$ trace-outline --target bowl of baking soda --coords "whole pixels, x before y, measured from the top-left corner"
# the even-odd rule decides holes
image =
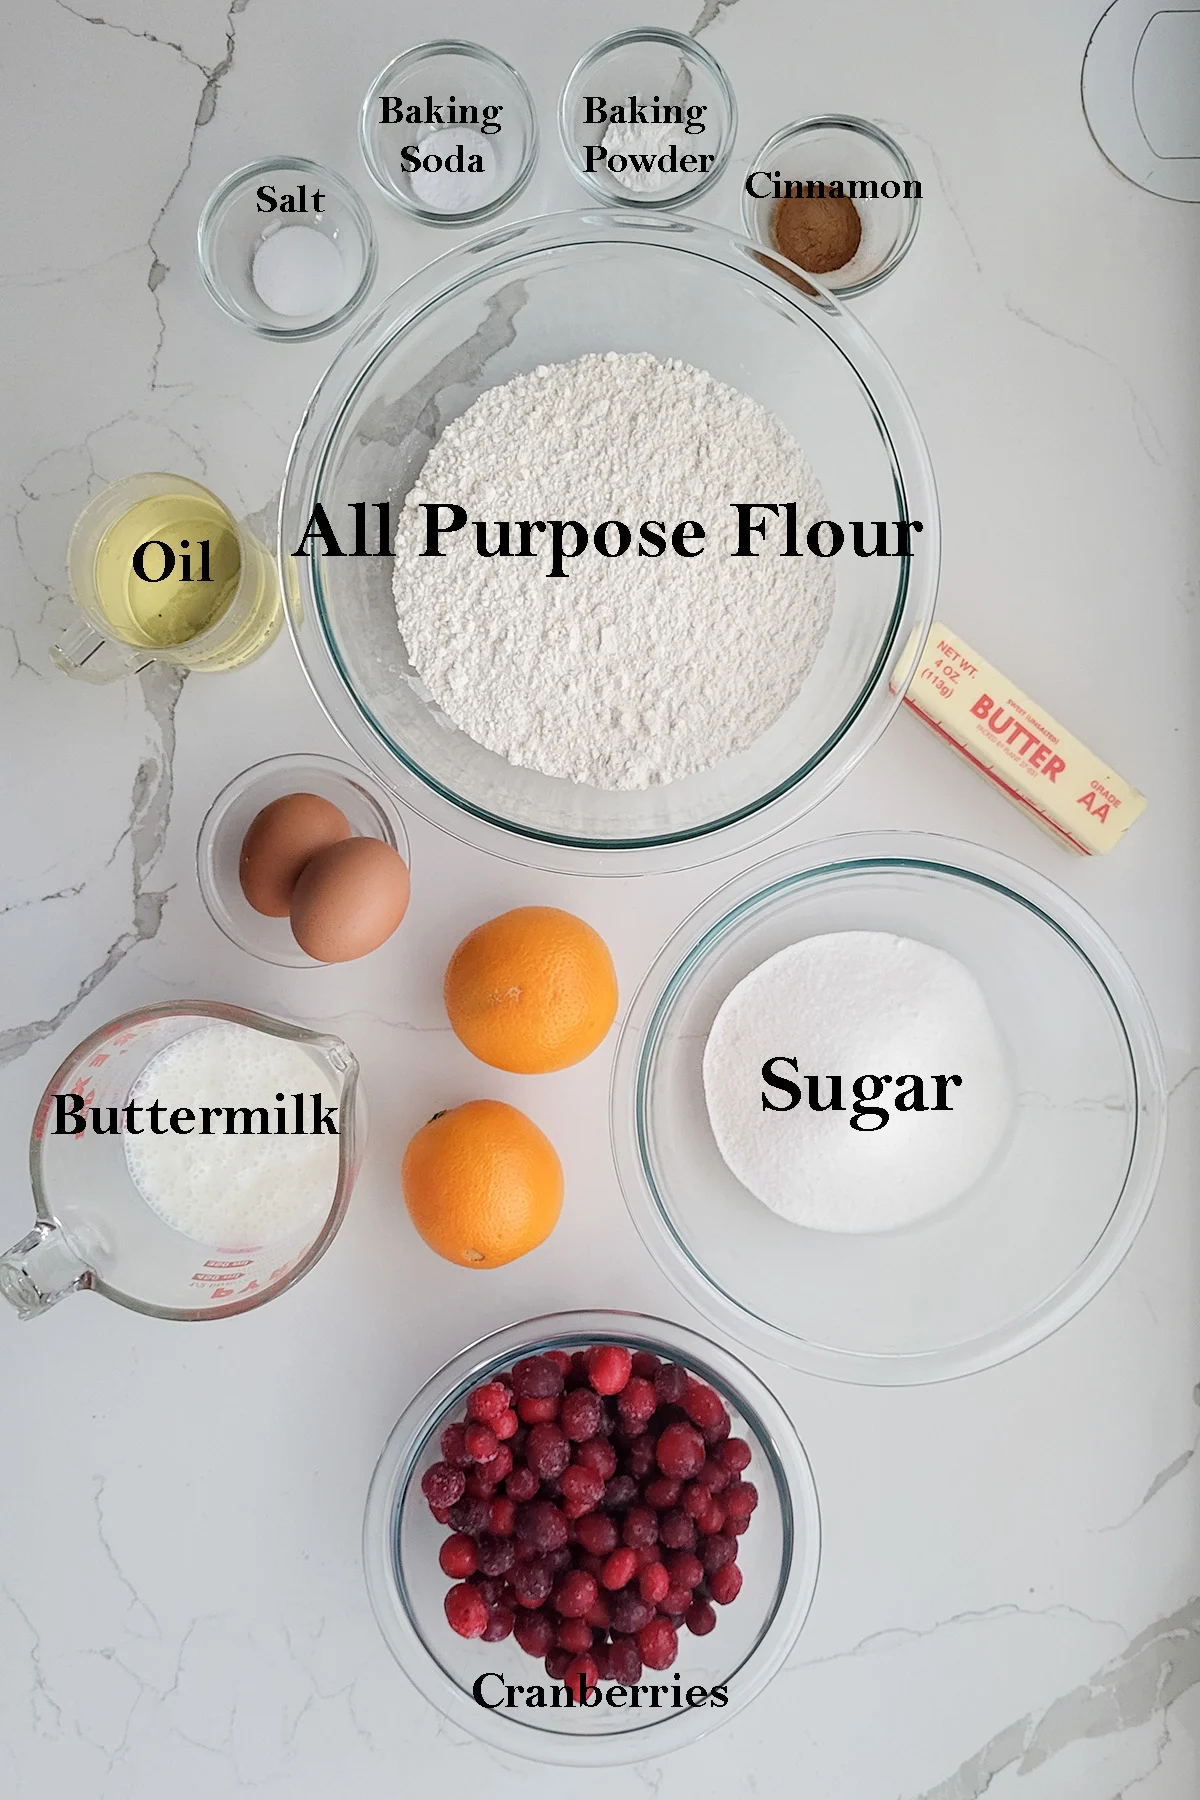
[[[1036,1343],[1073,1317],[1119,1266],[1152,1198],[1165,1138],[1165,1087],[1159,1041],[1142,992],[1114,945],[1078,904],[1032,871],[982,847],[912,832],[844,836],[787,853],[735,879],[701,907],[664,948],[634,1000],[617,1050],[612,1090],[612,1135],[619,1176],[634,1222],[664,1270],[707,1317],[761,1352],[820,1375],[873,1384],[928,1382],[988,1367]]]
[[[294,642],[318,700],[360,759],[421,815],[483,849],[542,867],[616,875],[699,863],[757,841],[827,795],[875,740],[900,703],[887,678],[913,632],[920,639],[931,618],[939,563],[938,506],[928,457],[910,406],[878,346],[831,296],[797,289],[786,266],[746,241],[693,218],[619,210],[572,213],[494,228],[404,284],[338,354],[308,406],[289,459],[280,512],[281,575]]]

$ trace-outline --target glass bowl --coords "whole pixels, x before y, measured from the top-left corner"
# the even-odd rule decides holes
[[[459,40],[438,40],[415,46],[393,60],[376,79],[365,97],[359,119],[359,142],[366,165],[377,186],[392,203],[427,225],[446,227],[474,226],[497,214],[524,190],[537,163],[538,139],[535,105],[523,78],[506,61],[482,45]],[[476,173],[481,188],[479,202],[450,210],[433,205],[414,188],[407,150],[415,152],[428,134],[462,124],[473,130],[496,124],[498,130],[480,130],[488,145],[484,171]],[[416,108],[422,116],[420,124],[385,117],[394,107]],[[486,118],[483,109],[494,105],[499,111]],[[455,110],[453,119],[448,113],[452,96]]]
[[[652,1759],[696,1740],[738,1714],[774,1677],[792,1649],[812,1603],[820,1556],[820,1521],[816,1490],[807,1457],[787,1413],[761,1381],[728,1351],[684,1327],[631,1313],[606,1310],[558,1313],[517,1323],[466,1348],[429,1381],[412,1400],[387,1441],[371,1482],[364,1525],[364,1565],[370,1599],[383,1635],[400,1666],[438,1713],[496,1748],[544,1762],[596,1767]],[[449,1582],[438,1565],[438,1550],[448,1530],[434,1521],[418,1485],[425,1470],[440,1458],[440,1430],[462,1414],[466,1393],[522,1356],[611,1342],[650,1351],[684,1364],[718,1390],[753,1457],[746,1475],[758,1486],[760,1502],[737,1555],[745,1580],[736,1602],[718,1609],[717,1628],[702,1639],[681,1631],[679,1660],[660,1680],[681,1676],[684,1687],[728,1684],[728,1704],[719,1710],[626,1708],[489,1709],[472,1698],[472,1684],[487,1671],[500,1671],[506,1682],[550,1682],[542,1665],[525,1655],[511,1637],[496,1645],[460,1639],[449,1629],[442,1605]]]
[[[842,115],[825,115],[790,124],[771,137],[751,163],[741,197],[745,232],[775,255],[780,255],[772,230],[776,205],[775,180],[824,184],[835,181],[871,184],[882,191],[857,203],[863,235],[854,257],[840,268],[818,276],[819,284],[846,300],[875,288],[897,267],[912,245],[920,217],[920,183],[906,154],[888,134],[870,121]],[[751,193],[751,182],[763,192]]]
[[[665,946],[634,1000],[618,1044],[611,1090],[612,1137],[619,1178],[636,1226],[665,1273],[713,1322],[758,1350],[818,1375],[880,1385],[931,1381],[989,1367],[1037,1343],[1074,1316],[1118,1267],[1150,1205],[1164,1147],[1166,1100],[1161,1050],[1145,998],[1119,952],[1086,912],[1051,883],[999,854],[948,838],[907,832],[846,836],[789,852],[742,875],[708,900]],[[730,1172],[716,1147],[704,1099],[701,1056],[717,1011],[734,985],[770,956],[804,937],[848,930],[878,930],[910,937],[952,954],[973,973],[985,995],[1013,1072],[1014,1117],[1006,1140],[977,1185],[946,1209],[900,1229],[859,1236],[798,1228],[759,1203]]]
[[[197,842],[197,871],[202,897],[212,920],[231,941],[257,958],[286,967],[320,969],[331,966],[307,955],[293,936],[288,919],[261,915],[246,900],[239,877],[240,852],[248,829],[261,810],[284,795],[307,792],[327,799],[344,813],[354,836],[377,838],[395,848],[411,872],[411,856],[403,819],[391,798],[364,772],[327,756],[303,753],[275,757],[244,770],[221,791],[205,816]]]
[[[602,203],[654,209],[674,208],[699,198],[716,184],[728,164],[738,126],[734,92],[722,67],[703,46],[687,36],[664,28],[644,27],[623,31],[597,44],[580,59],[564,86],[559,105],[559,132],[565,156],[577,181]],[[640,191],[612,172],[608,159],[597,161],[609,121],[589,119],[588,97],[605,101],[605,112],[634,98],[640,107],[660,110],[648,123],[673,124],[678,109],[675,160],[694,158],[692,165],[666,175],[661,186]]]
[[[330,332],[349,318],[365,297],[376,271],[377,247],[371,219],[355,191],[339,175],[304,158],[283,156],[256,162],[235,172],[212,194],[199,220],[197,241],[201,274],[210,294],[228,315],[268,340],[307,340]],[[343,273],[332,281],[328,303],[314,311],[293,316],[272,310],[259,295],[253,279],[254,257],[267,240],[290,225],[315,229],[334,246]],[[270,185],[278,198],[285,192],[295,196],[305,187],[305,213],[259,212],[258,189]],[[319,191],[324,197],[320,213],[307,211],[311,196]]]
[[[856,321],[829,296],[800,294],[782,264],[741,239],[694,219],[626,210],[562,215],[507,226],[455,250],[399,289],[339,352],[308,405],[290,455],[280,507],[280,559],[287,614],[301,663],[325,712],[361,760],[416,811],[467,841],[520,862],[572,872],[619,875],[687,865],[745,847],[795,818],[831,791],[877,738],[900,703],[887,678],[913,631],[920,643],[932,617],[940,552],[937,500],[929,460],[913,413],[888,363]],[[408,657],[397,626],[390,556],[376,552],[376,502],[400,507],[439,432],[487,389],[539,365],[600,351],[647,351],[704,368],[773,411],[805,447],[834,519],[919,519],[925,525],[912,558],[839,558],[833,623],[804,688],[778,721],[745,751],[698,775],[644,791],[608,792],[517,767],[469,739],[434,705]],[[299,554],[318,503],[348,551],[355,541],[355,504],[366,504],[364,555]]]

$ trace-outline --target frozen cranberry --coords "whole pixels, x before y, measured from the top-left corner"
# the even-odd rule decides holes
[[[653,1616],[653,1609],[631,1588],[625,1587],[614,1593],[610,1601],[610,1609],[613,1632],[629,1634],[638,1632]]]
[[[502,1442],[513,1439],[518,1431],[519,1421],[517,1413],[510,1408],[499,1414],[497,1418],[490,1422],[496,1435]]]
[[[540,1610],[521,1611],[515,1617],[514,1634],[521,1649],[529,1656],[543,1658],[555,1643],[556,1627],[548,1614]]]
[[[514,1501],[519,1503],[533,1499],[538,1491],[538,1478],[527,1466],[519,1465],[513,1469],[506,1479],[505,1484],[506,1493]]]
[[[641,1570],[638,1579],[638,1587],[641,1598],[650,1606],[657,1607],[666,1595],[671,1584],[665,1565],[661,1563],[649,1564]]]
[[[535,1500],[518,1507],[515,1522],[516,1535],[531,1543],[542,1553],[566,1544],[566,1520],[560,1509],[548,1500]]]
[[[662,1473],[684,1480],[694,1476],[704,1463],[705,1457],[703,1439],[693,1426],[687,1423],[681,1422],[667,1426],[659,1438],[656,1450],[658,1466]]]
[[[477,1566],[477,1556],[475,1542],[465,1534],[455,1533],[444,1541],[439,1552],[439,1564],[445,1574],[456,1580],[464,1580],[474,1572]]]
[[[569,1546],[565,1543],[545,1553],[545,1560],[551,1571],[552,1575],[556,1577],[572,1568],[575,1559]]]
[[[617,1404],[620,1421],[626,1428],[639,1432],[645,1429],[656,1409],[657,1401],[652,1381],[633,1374],[619,1393]]]
[[[690,1550],[694,1548],[697,1534],[694,1520],[680,1509],[674,1509],[661,1515],[659,1521],[659,1537],[666,1547],[673,1550]]]
[[[554,1363],[561,1373],[565,1377],[570,1368],[572,1359],[571,1354],[560,1349],[552,1349],[545,1353],[546,1359]]]
[[[565,1511],[577,1519],[595,1509],[603,1496],[605,1482],[595,1470],[573,1464],[562,1473],[561,1480]]]
[[[539,1423],[531,1427],[526,1448],[526,1460],[528,1465],[542,1481],[552,1480],[562,1475],[570,1461],[571,1451],[569,1442],[557,1425],[549,1423]]]
[[[594,1470],[605,1482],[615,1474],[617,1467],[617,1459],[616,1452],[603,1436],[594,1435],[579,1444],[575,1454],[576,1460],[580,1465]]]
[[[506,1574],[513,1568],[515,1560],[513,1540],[509,1537],[498,1537],[485,1534],[478,1540],[478,1569],[486,1576],[498,1576]]]
[[[483,1640],[490,1643],[503,1641],[514,1631],[515,1615],[511,1607],[501,1605],[488,1611],[487,1624],[483,1633]]]
[[[682,1485],[677,1479],[659,1475],[647,1483],[643,1490],[642,1497],[645,1503],[658,1511],[668,1510],[679,1503]]]
[[[685,1614],[685,1621],[687,1628],[694,1636],[705,1636],[715,1628],[716,1616],[712,1606],[706,1601],[694,1601]]]
[[[540,1423],[553,1421],[558,1415],[560,1404],[558,1397],[524,1396],[515,1403],[519,1420],[529,1426]]]
[[[662,1366],[661,1359],[652,1352],[641,1350],[634,1352],[632,1358],[632,1371],[634,1375],[652,1381]]]
[[[586,1623],[597,1630],[605,1631],[611,1626],[611,1615],[608,1594],[599,1590],[596,1600],[584,1616]]]
[[[565,1675],[573,1660],[572,1653],[556,1645],[546,1655],[544,1665],[547,1673],[553,1681],[561,1681]]]
[[[585,1551],[603,1556],[615,1549],[619,1541],[619,1526],[609,1513],[593,1512],[580,1518],[576,1526],[578,1542],[583,1546]]]
[[[740,1437],[729,1437],[721,1444],[717,1457],[723,1467],[732,1474],[737,1474],[747,1467],[752,1459],[751,1447]]]
[[[681,1365],[674,1363],[666,1363],[654,1375],[654,1386],[657,1399],[660,1405],[678,1405],[686,1394],[689,1378],[687,1371]]]
[[[638,1569],[638,1561],[636,1553],[633,1549],[623,1546],[611,1552],[605,1561],[600,1579],[603,1587],[608,1590],[617,1590],[626,1586],[634,1577]]]
[[[466,1427],[466,1449],[476,1463],[488,1463],[496,1456],[499,1446],[499,1441],[490,1424],[477,1422],[473,1422]]]
[[[616,1395],[623,1389],[630,1377],[632,1366],[631,1353],[625,1348],[613,1343],[590,1348],[585,1354],[585,1364],[590,1384],[597,1393],[607,1396]]]
[[[690,1376],[681,1402],[689,1419],[699,1428],[716,1423],[726,1411],[719,1396],[711,1386]]]
[[[570,1361],[570,1365],[565,1377],[566,1385],[569,1389],[588,1385],[585,1352],[578,1350],[573,1352]]]
[[[745,1533],[750,1526],[752,1520],[748,1517],[727,1517],[723,1531],[736,1537]]]
[[[630,1507],[625,1515],[622,1526],[622,1536],[625,1544],[636,1548],[653,1543],[659,1535],[659,1524],[658,1517],[651,1509],[644,1507]]]
[[[589,1388],[577,1388],[564,1395],[560,1410],[559,1424],[566,1436],[573,1441],[581,1442],[593,1436],[599,1431],[603,1414],[603,1404],[598,1394]]]
[[[693,1599],[692,1590],[672,1584],[660,1604],[659,1613],[676,1621],[682,1619]]]
[[[591,1575],[581,1570],[571,1570],[560,1577],[554,1589],[552,1603],[556,1611],[568,1618],[582,1618],[596,1599],[598,1590],[596,1581]]]
[[[576,1700],[582,1704],[588,1691],[596,1686],[599,1676],[596,1662],[590,1654],[585,1654],[576,1657],[569,1663],[561,1678]]]
[[[697,1532],[703,1535],[710,1535],[721,1530],[726,1521],[726,1513],[724,1508],[717,1500],[710,1498],[705,1508],[696,1518]]]
[[[493,1425],[497,1417],[508,1409],[509,1401],[508,1389],[500,1382],[493,1380],[478,1387],[468,1395],[466,1407],[468,1419]]]
[[[719,1448],[720,1443],[728,1438],[731,1428],[731,1421],[727,1412],[723,1410],[718,1419],[700,1428],[706,1446],[712,1448]]]
[[[557,1396],[563,1392],[563,1372],[557,1362],[546,1356],[535,1356],[517,1360],[512,1369],[513,1393],[519,1398],[534,1397],[541,1398]]]
[[[451,1508],[450,1521],[456,1531],[464,1532],[475,1537],[486,1528],[490,1511],[488,1499],[465,1495]]]
[[[623,1510],[631,1505],[637,1497],[638,1487],[634,1479],[626,1475],[614,1475],[605,1485],[602,1504],[610,1510]]]
[[[559,1624],[556,1635],[556,1642],[558,1646],[576,1655],[592,1650],[594,1633],[584,1618],[563,1618]]]
[[[482,1637],[486,1629],[488,1618],[488,1610],[484,1601],[474,1588],[465,1583],[459,1583],[447,1590],[444,1600],[444,1607],[447,1619],[452,1629],[460,1636],[469,1639]]]
[[[665,1566],[672,1586],[690,1591],[694,1590],[703,1578],[704,1571],[701,1563],[695,1555],[688,1551],[678,1551],[669,1555],[665,1560]]]
[[[671,1666],[676,1659],[678,1648],[677,1634],[673,1625],[665,1618],[657,1617],[645,1624],[637,1633],[638,1648],[644,1665],[651,1670],[663,1670]]]
[[[734,1561],[737,1554],[736,1540],[722,1532],[702,1539],[698,1551],[699,1558],[705,1571],[710,1577],[719,1569]]]
[[[443,1459],[453,1467],[464,1469],[469,1465],[471,1459],[466,1447],[466,1427],[461,1423],[452,1423],[442,1432],[440,1442]]]
[[[431,1504],[450,1507],[460,1500],[465,1490],[466,1481],[463,1472],[446,1462],[438,1462],[427,1469],[421,1479],[421,1488],[424,1495]]]
[[[711,1574],[708,1582],[712,1600],[718,1604],[727,1605],[733,1601],[741,1590],[743,1579],[742,1571],[735,1562],[730,1562]]]
[[[479,1594],[490,1612],[497,1606],[508,1603],[510,1595],[506,1581],[502,1578],[477,1574],[471,1578],[471,1584]]]
[[[485,1466],[488,1476],[498,1482],[506,1478],[514,1466],[514,1460],[512,1452],[508,1445],[500,1442],[495,1457]]]
[[[429,1510],[434,1519],[440,1524],[444,1525],[451,1522],[451,1515],[454,1509],[453,1507],[445,1507],[429,1502]]]
[[[722,1503],[730,1520],[748,1519],[758,1504],[758,1491],[754,1484],[736,1479],[726,1490],[722,1497]]]
[[[718,1461],[712,1458],[706,1458],[695,1479],[713,1494],[719,1494],[728,1486],[733,1477],[729,1471]]]
[[[585,1549],[576,1553],[576,1565],[594,1577],[599,1584],[602,1575],[605,1559],[604,1555],[590,1552]]]
[[[612,1681],[628,1686],[635,1686],[640,1680],[643,1670],[642,1660],[635,1637],[629,1636],[614,1636],[608,1647],[607,1660],[607,1675]]]
[[[528,1427],[523,1422],[518,1421],[517,1429],[507,1441],[512,1452],[515,1464],[519,1464],[523,1461],[528,1432]]]
[[[663,1560],[662,1546],[656,1542],[650,1545],[637,1547],[637,1553],[639,1565],[639,1570],[649,1565]]]
[[[489,1501],[495,1493],[499,1484],[498,1479],[491,1474],[487,1464],[471,1469],[466,1478],[466,1494],[473,1499]]]
[[[655,1439],[648,1433],[643,1433],[632,1441],[627,1448],[625,1461],[628,1473],[639,1481],[644,1481],[655,1472]]]
[[[682,1510],[694,1519],[698,1519],[711,1503],[711,1492],[699,1482],[691,1482],[681,1489],[679,1504]]]
[[[510,1578],[515,1596],[522,1607],[532,1609],[540,1608],[549,1597],[553,1586],[553,1575],[548,1565],[539,1557],[530,1562],[514,1565]]]

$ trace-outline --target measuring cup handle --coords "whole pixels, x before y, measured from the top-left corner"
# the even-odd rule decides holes
[[[67,1294],[92,1287],[93,1273],[70,1249],[59,1226],[40,1219],[27,1235],[0,1257],[0,1294],[14,1306],[22,1319],[32,1318],[46,1311]]]
[[[63,634],[50,650],[51,660],[61,671],[74,678],[97,684],[106,683],[125,678],[148,666],[154,659],[148,652],[118,644],[81,620]]]

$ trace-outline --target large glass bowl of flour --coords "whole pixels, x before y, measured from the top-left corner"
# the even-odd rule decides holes
[[[931,466],[912,409],[877,345],[830,295],[801,289],[761,248],[695,219],[597,211],[558,215],[499,229],[440,259],[397,291],[337,355],[307,407],[290,456],[280,508],[280,558],[291,629],[305,673],[333,724],[367,765],[415,810],[454,834],[499,854],[545,868],[615,874],[685,866],[739,849],[782,827],[830,792],[878,737],[900,702],[888,680],[914,630],[924,633],[933,615],[941,542]],[[409,656],[397,619],[390,538],[379,543],[380,504],[390,505],[391,531],[433,445],[486,391],[545,365],[605,352],[643,352],[692,365],[770,411],[801,447],[824,494],[824,516],[847,524],[845,549],[835,558],[836,598],[828,631],[804,684],[782,714],[749,745],[709,768],[641,789],[616,791],[523,767],[474,740],[436,704]],[[911,556],[854,556],[849,522],[897,521],[920,520]],[[319,505],[336,535],[341,556],[310,535],[307,555],[295,555]],[[728,554],[718,520],[707,557]],[[730,503],[788,497],[730,494]],[[531,493],[526,516],[547,517]]]
[[[1146,999],[1118,950],[1083,908],[1035,872],[983,847],[929,834],[883,832],[835,838],[781,854],[729,882],[700,907],[665,946],[631,1004],[616,1054],[611,1095],[612,1140],[620,1183],[637,1229],[667,1275],[720,1329],[778,1360],[823,1376],[881,1386],[936,1381],[992,1366],[1037,1343],[1071,1319],[1117,1269],[1146,1216],[1163,1154],[1167,1100],[1161,1051]],[[967,1190],[936,1211],[892,1229],[811,1229],[779,1216],[742,1185],[719,1151],[705,1098],[704,1049],[723,1003],[751,972],[800,941],[846,932],[881,932],[916,941],[962,964],[979,988],[1008,1066],[1013,1103],[1006,1134]],[[799,1018],[779,1052],[805,1062],[806,1020]]]

